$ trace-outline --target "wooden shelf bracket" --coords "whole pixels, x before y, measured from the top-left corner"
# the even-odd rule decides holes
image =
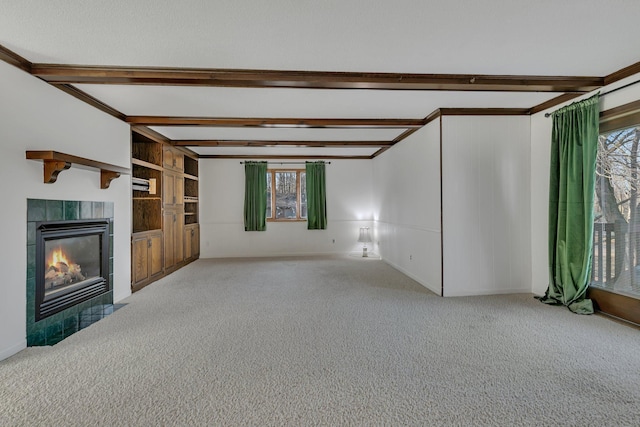
[[[44,169],[44,183],[50,184],[56,182],[58,176],[63,170],[67,170],[73,165],[77,165],[81,167],[100,170],[100,188],[105,189],[109,188],[111,182],[123,174],[130,174],[130,169],[93,160],[54,151],[26,151],[26,158],[34,160],[43,160]]]
[[[109,188],[111,181],[121,176],[122,175],[118,172],[101,169],[101,189],[105,189]]]
[[[63,161],[51,160],[43,160],[44,166],[44,183],[52,183],[56,182],[59,173],[70,168],[72,163]]]

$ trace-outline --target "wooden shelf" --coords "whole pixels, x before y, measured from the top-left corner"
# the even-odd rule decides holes
[[[132,200],[161,200],[161,197],[157,197],[156,196],[152,197],[132,197]]]
[[[152,163],[147,162],[143,160],[132,158],[132,164],[135,165],[141,166],[163,172],[163,167]]]
[[[100,182],[100,188],[104,189],[108,188],[112,180],[117,178],[122,174],[130,174],[130,169],[106,163],[54,151],[26,151],[26,158],[33,160],[42,160],[44,165],[44,183],[52,183],[56,182],[59,173],[70,168],[73,165],[77,165],[100,170],[101,175]]]

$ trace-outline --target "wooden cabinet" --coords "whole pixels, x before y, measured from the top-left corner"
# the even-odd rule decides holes
[[[180,172],[184,172],[184,154],[178,150],[170,146],[165,146],[163,152],[163,168]]]
[[[138,128],[132,128],[132,171],[134,180],[132,180],[132,290],[136,291],[163,276],[172,272],[199,257],[198,192],[198,156],[159,140],[153,134]]]
[[[184,261],[184,213],[178,210],[165,210],[163,217],[164,247],[164,265],[165,271],[169,271],[175,268]]]
[[[136,233],[132,235],[132,289],[137,290],[163,274],[163,235],[161,231],[149,231],[151,232]]]
[[[185,226],[185,253],[184,255],[186,260],[198,259],[200,252],[200,230],[198,224],[191,224]]]

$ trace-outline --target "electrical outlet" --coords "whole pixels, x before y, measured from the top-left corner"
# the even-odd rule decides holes
[[[332,243],[335,244],[335,239],[332,239]]]
[[[412,259],[412,255],[409,256],[410,262]]]

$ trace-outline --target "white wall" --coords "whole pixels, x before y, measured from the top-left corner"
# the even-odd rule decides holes
[[[3,162],[0,171],[0,183],[3,205],[0,211],[0,234],[2,241],[0,248],[0,269],[2,276],[0,287],[0,360],[26,347],[26,232],[27,198],[66,200],[114,201],[114,300],[120,300],[130,294],[130,176],[124,176],[112,181],[110,189],[100,190],[99,171],[80,170],[74,167],[61,173],[55,184],[43,184],[43,169],[42,162],[25,159],[25,150],[53,150],[127,167],[130,163],[130,133],[128,125],[1,61],[0,62],[0,156]]]
[[[444,296],[476,295],[501,293],[530,292],[530,172],[530,118],[526,116],[444,116],[442,121],[443,191],[443,216]]]
[[[441,294],[440,167],[440,121],[436,120],[427,125],[373,160],[374,170],[374,203],[375,237],[379,243],[379,251],[385,261],[439,295]]]
[[[327,210],[328,225],[326,230],[307,230],[307,222],[268,222],[266,232],[245,232],[243,222],[244,184],[244,168],[238,160],[201,159],[199,164],[200,170],[199,183],[201,238],[201,258],[282,256],[295,255],[338,254],[361,250],[361,245],[357,243],[359,227],[372,225],[371,195],[372,191],[372,169],[370,160],[333,160],[326,166]]]
[[[538,113],[531,117],[531,220],[532,237],[531,244],[532,280],[530,284],[533,294],[543,295],[548,286],[548,206],[550,145],[551,141],[552,119],[543,117],[545,113],[554,111],[572,102],[592,96],[595,92],[593,92],[570,102],[556,106],[549,110]],[[600,101],[600,110],[604,111],[640,99],[640,83],[602,97]],[[638,80],[638,74],[605,87],[598,91],[602,93]]]

